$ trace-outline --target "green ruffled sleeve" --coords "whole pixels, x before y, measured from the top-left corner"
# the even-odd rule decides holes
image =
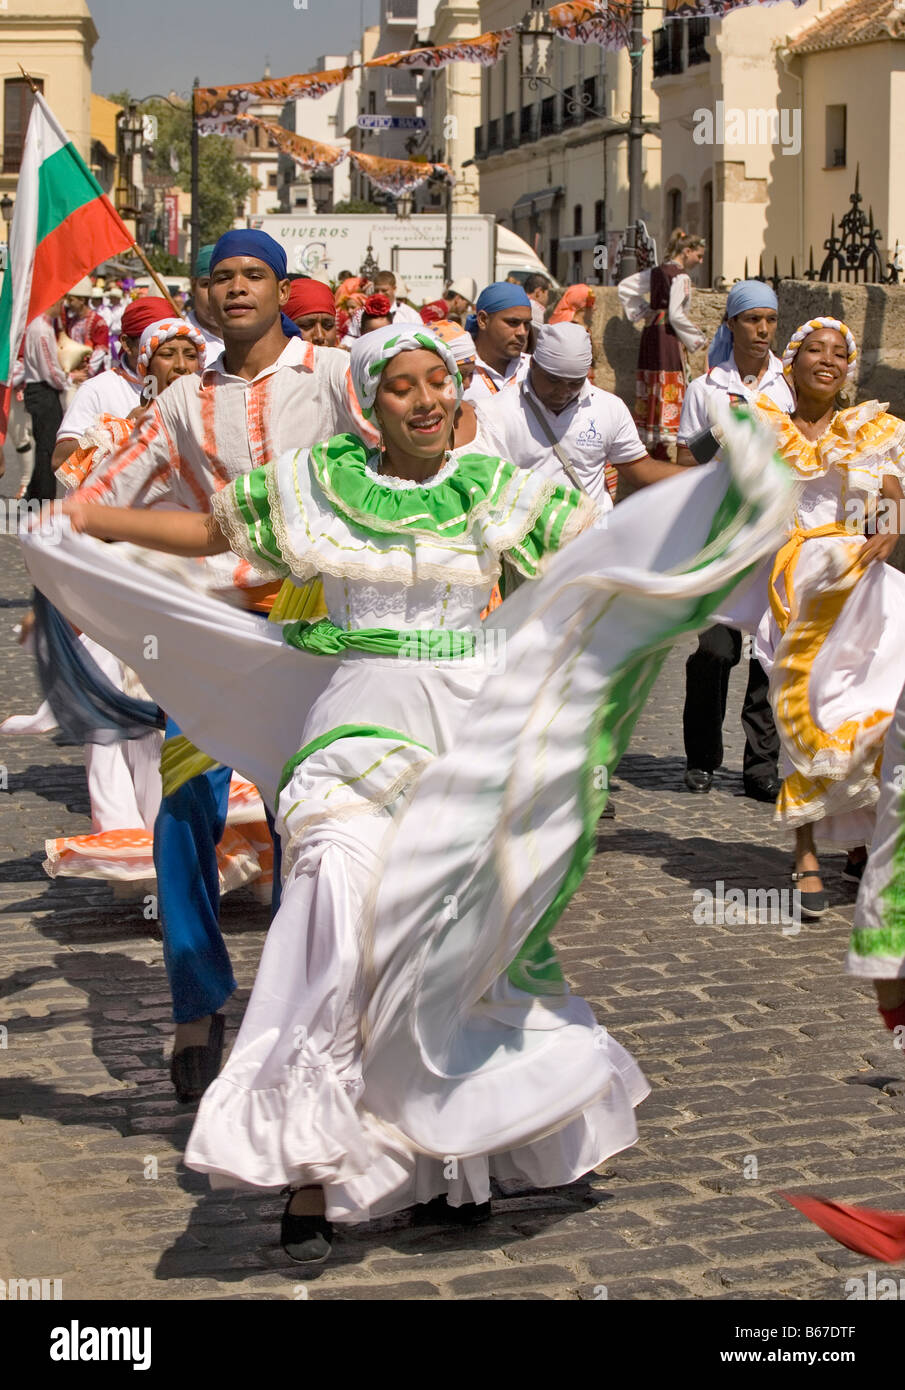
[[[505,553],[506,557],[523,577],[533,578],[537,575],[540,562],[547,553],[556,551],[593,523],[597,513],[597,507],[590,497],[565,484],[556,484],[542,503],[533,524],[520,541],[509,548]]]
[[[236,478],[212,498],[212,511],[233,552],[246,560],[257,570],[269,578],[285,579],[291,572],[278,542],[274,525],[271,499],[276,488],[275,461]]]

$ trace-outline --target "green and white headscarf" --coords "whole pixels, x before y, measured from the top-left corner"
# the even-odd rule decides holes
[[[448,344],[425,327],[405,323],[374,330],[355,340],[351,349],[351,373],[356,394],[364,417],[371,421],[380,379],[390,360],[402,351],[427,350],[437,353],[447,367],[455,391],[456,405],[461,402],[463,390],[462,380],[456,360]]]

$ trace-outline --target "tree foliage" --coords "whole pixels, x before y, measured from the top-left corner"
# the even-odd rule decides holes
[[[232,141],[221,136],[203,136],[199,142],[199,195],[200,245],[211,243],[232,227],[249,192],[259,186],[247,170],[236,158]],[[188,192],[191,187],[191,111],[189,103],[175,109],[163,101],[151,100],[140,104],[142,114],[153,114],[158,120],[158,133],[149,164],[151,172],[168,176],[174,185]],[[112,93],[108,99],[127,107],[132,99],[128,92]]]
[[[337,202],[333,209],[333,214],[383,213],[387,210],[384,206],[368,201],[357,199],[352,199]]]

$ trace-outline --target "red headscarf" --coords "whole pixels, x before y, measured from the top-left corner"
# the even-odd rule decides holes
[[[420,313],[423,323],[426,325],[446,320],[449,312],[449,305],[443,298],[438,300],[427,303],[421,308]]]
[[[120,334],[132,338],[140,338],[143,331],[153,323],[173,317],[173,310],[168,301],[161,297],[153,297],[147,296],[131,302],[125,309],[122,316]]]
[[[298,279],[291,282],[289,298],[284,308],[286,315],[294,321],[303,316],[315,313],[328,314],[335,317],[336,309],[333,293],[328,286],[314,279]]]

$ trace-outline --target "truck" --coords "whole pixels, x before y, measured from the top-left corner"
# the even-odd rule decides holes
[[[301,274],[332,281],[345,269],[357,275],[369,254],[381,269],[392,270],[404,283],[407,298],[417,305],[440,298],[446,287],[443,274],[446,221],[445,215],[327,214],[269,214],[252,218],[251,227],[265,231],[285,248],[290,274]],[[511,274],[520,280],[533,271],[543,274],[557,286],[554,277],[528,244],[509,229],[499,225],[492,214],[466,214],[452,217],[452,279],[470,275],[481,289],[494,280],[504,280]]]

